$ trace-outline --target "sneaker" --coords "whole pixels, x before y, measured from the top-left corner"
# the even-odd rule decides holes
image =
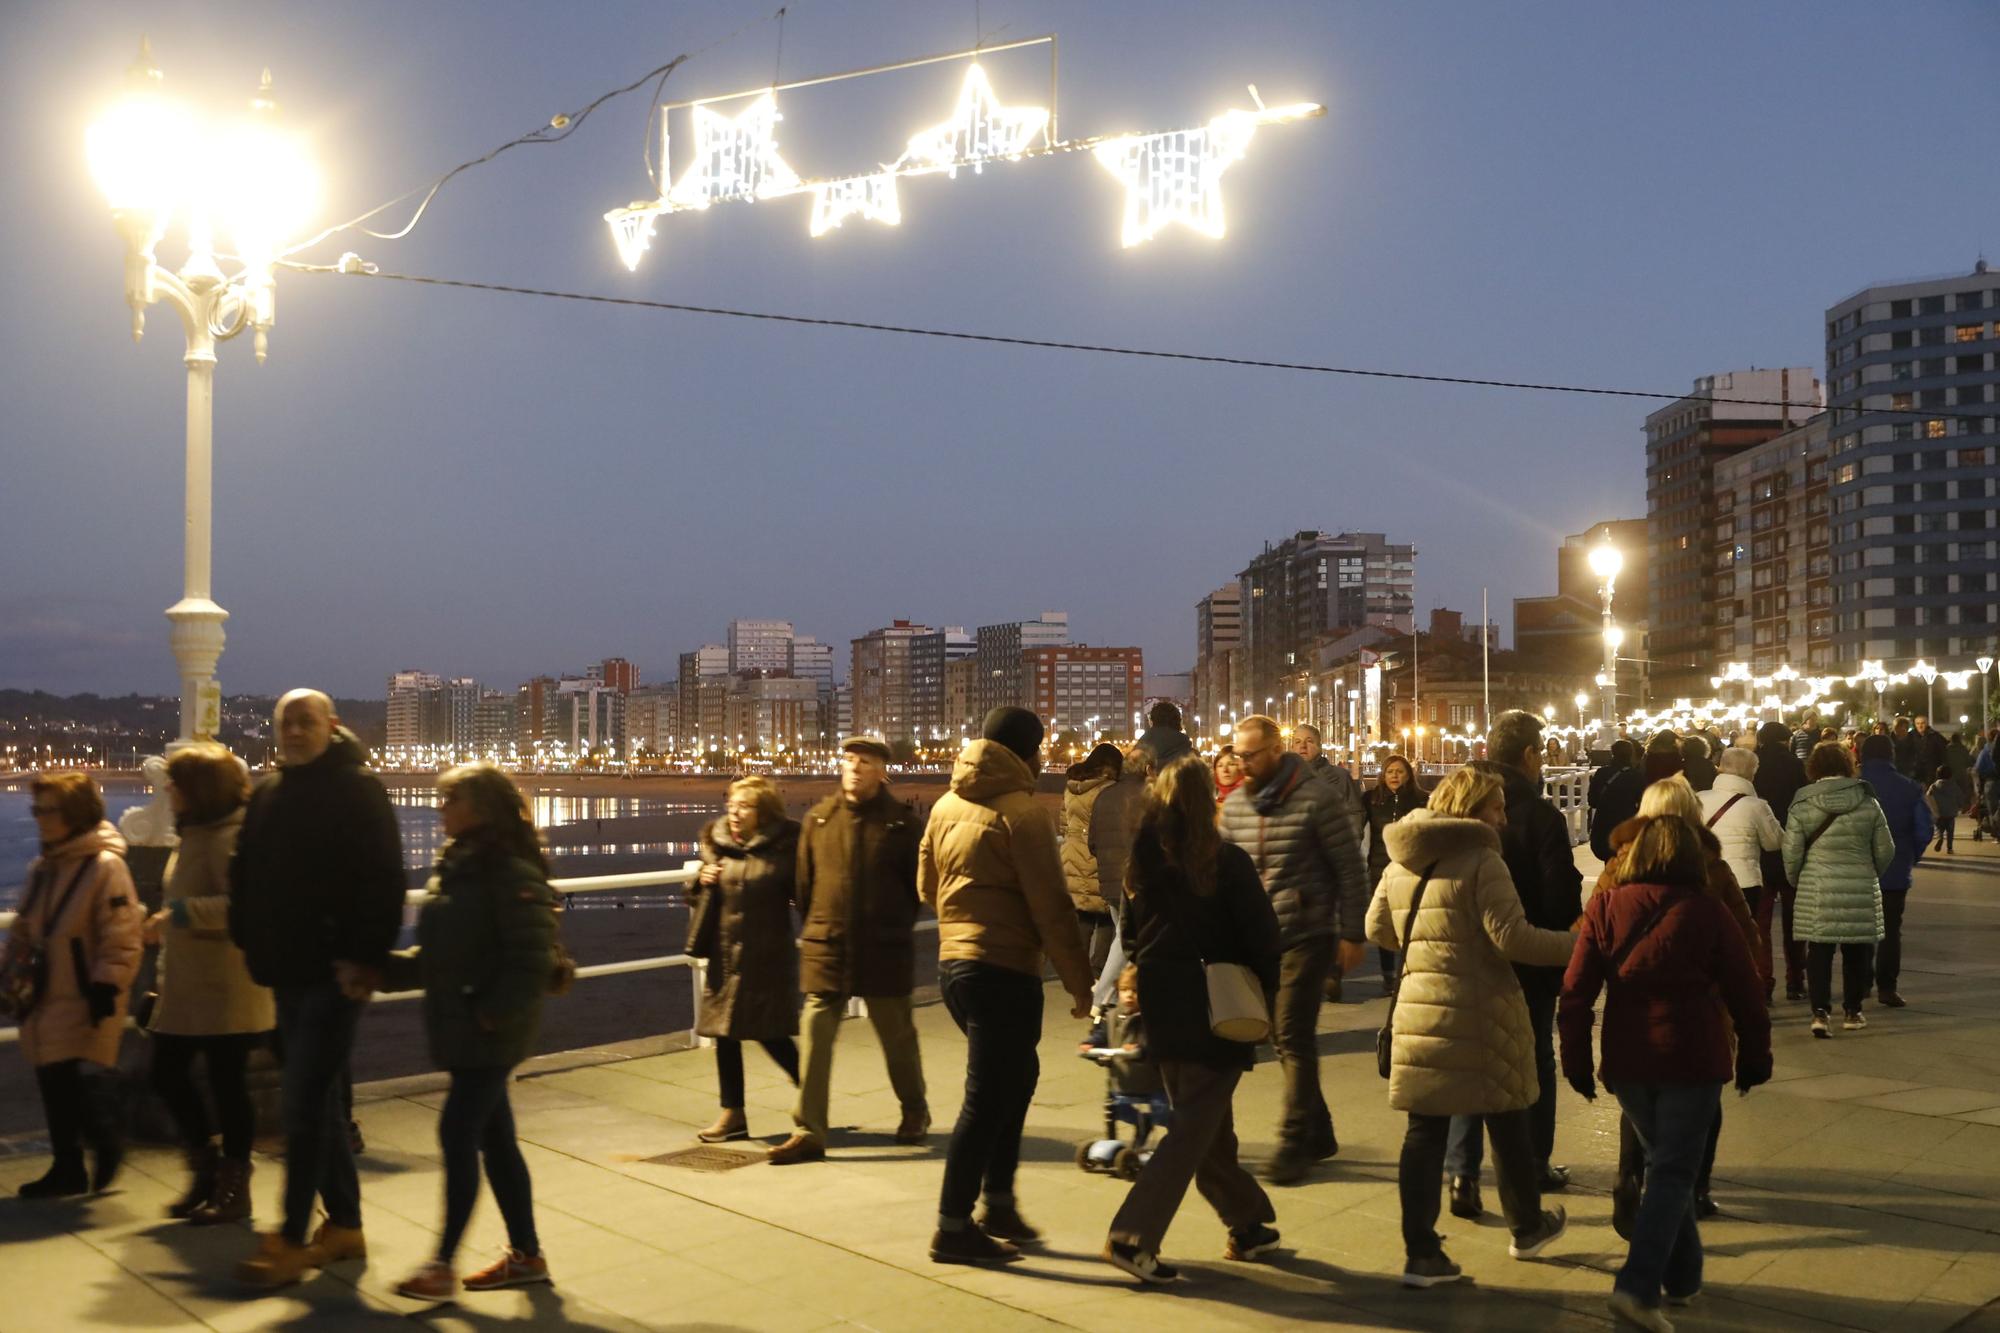
[[[1612,1224],[1615,1232],[1621,1239],[1630,1240],[1640,1205],[1643,1191],[1642,1182],[1636,1177],[1627,1175],[1620,1178],[1612,1192]]]
[[[44,1175],[19,1186],[18,1194],[22,1199],[37,1200],[78,1196],[89,1192],[90,1182],[81,1163],[52,1165]]]
[[[927,1142],[932,1122],[932,1118],[927,1107],[914,1112],[904,1111],[893,1140],[900,1145],[922,1145]]]
[[[1450,1183],[1449,1210],[1453,1216],[1468,1220],[1476,1220],[1484,1215],[1479,1180],[1475,1177],[1453,1177]]]
[[[706,1128],[697,1132],[697,1139],[704,1143],[716,1143],[745,1140],[749,1138],[745,1113],[740,1109],[725,1109],[719,1113],[717,1119]]]
[[[958,1231],[939,1230],[934,1233],[928,1254],[933,1262],[969,1264],[1002,1264],[1016,1261],[1022,1257],[1020,1250],[1011,1243],[989,1236],[976,1226],[969,1225]]]
[[[546,1258],[540,1255],[529,1256],[510,1248],[493,1264],[466,1277],[462,1284],[466,1290],[479,1291],[539,1283],[551,1282],[549,1267]]]
[[[778,1166],[823,1161],[826,1155],[823,1143],[812,1135],[802,1132],[796,1132],[783,1142],[767,1149],[767,1160],[771,1165]]]
[[[1278,1248],[1281,1243],[1281,1237],[1277,1228],[1261,1223],[1245,1230],[1230,1232],[1224,1255],[1225,1259],[1235,1261],[1246,1261],[1253,1260]]]
[[[1719,1215],[1720,1210],[1710,1194],[1704,1191],[1698,1194],[1694,1202],[1694,1208],[1697,1219],[1706,1220]]]
[[[1163,1285],[1177,1281],[1180,1275],[1177,1269],[1160,1261],[1155,1254],[1141,1250],[1134,1245],[1113,1241],[1107,1243],[1102,1257],[1114,1266],[1145,1283]]]
[[[337,1226],[329,1220],[321,1225],[314,1234],[308,1248],[315,1253],[317,1263],[321,1265],[367,1258],[367,1246],[362,1228]]]
[[[1565,1165],[1544,1164],[1541,1171],[1540,1188],[1543,1192],[1560,1191],[1566,1189],[1570,1182],[1570,1171]]]
[[[1407,1259],[1401,1280],[1404,1287],[1424,1289],[1460,1280],[1463,1275],[1463,1269],[1440,1251],[1436,1254]]]
[[[249,1285],[269,1289],[286,1286],[300,1280],[308,1270],[321,1265],[316,1249],[310,1244],[296,1244],[288,1240],[280,1232],[262,1233],[257,1253],[237,1265],[236,1274],[238,1280]]]
[[[1283,1145],[1264,1167],[1264,1179],[1269,1183],[1282,1185],[1295,1183],[1305,1176],[1314,1158],[1310,1152],[1303,1148]]]
[[[1898,1009],[1906,1006],[1906,1002],[1897,990],[1885,989],[1878,992],[1878,1002],[1885,1007]]]
[[[395,1286],[394,1291],[399,1295],[413,1300],[436,1302],[450,1301],[457,1293],[459,1282],[450,1265],[431,1260]]]
[[[1698,1285],[1697,1287],[1684,1294],[1664,1293],[1663,1299],[1666,1305],[1674,1307],[1687,1307],[1700,1295],[1701,1289]]]
[[[1866,1028],[1866,1019],[1859,1010],[1845,1012],[1842,1026],[1843,1030],[1852,1031],[1860,1030]]]
[[[1830,1038],[1829,1016],[1826,1011],[1816,1011],[1811,1021],[1811,1032],[1813,1037],[1823,1039]]]
[[[1551,1243],[1565,1233],[1567,1224],[1566,1209],[1559,1208],[1543,1211],[1539,1224],[1524,1234],[1517,1235],[1510,1241],[1509,1253],[1512,1258],[1525,1260],[1536,1257]]]
[[[1004,1203],[987,1203],[976,1221],[976,1226],[990,1236],[1017,1246],[1035,1245],[1042,1241],[1043,1235],[1021,1216],[1012,1201]]]
[[[1655,1333],[1673,1333],[1673,1325],[1657,1307],[1646,1305],[1629,1293],[1615,1290],[1607,1303],[1615,1320],[1622,1325],[1630,1325]]]

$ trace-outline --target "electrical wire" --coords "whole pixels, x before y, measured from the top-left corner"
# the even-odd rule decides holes
[[[1818,407],[1805,401],[1728,397],[1710,394],[1656,391],[1350,367],[1316,363],[1081,342],[699,305],[381,271],[372,265],[343,267],[336,265],[290,265],[298,271],[347,274],[422,285],[624,307],[788,324],[1041,349],[1337,376],[1573,395],[1699,402],[1731,406]],[[1980,420],[1989,415],[1935,410],[1870,408],[1865,414],[1919,417],[1932,420]]]

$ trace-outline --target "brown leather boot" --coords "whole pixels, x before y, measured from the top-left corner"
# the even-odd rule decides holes
[[[187,1216],[192,1225],[202,1226],[244,1221],[249,1218],[252,1210],[250,1188],[252,1168],[249,1160],[220,1159],[217,1166],[214,1187],[207,1201]]]

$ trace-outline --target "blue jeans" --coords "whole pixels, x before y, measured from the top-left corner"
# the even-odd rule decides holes
[[[1043,994],[1040,978],[994,965],[967,960],[949,960],[940,967],[941,994],[947,1011],[967,1038],[967,1066],[962,1107],[947,1150],[939,1208],[941,1218],[968,1220],[982,1190],[988,1198],[1012,1196],[1025,1120],[1039,1077],[1037,1045],[1042,1032]]]
[[[363,1004],[346,998],[332,980],[274,988],[282,1053],[282,1110],[287,1149],[282,1234],[293,1243],[306,1242],[315,1197],[323,1201],[330,1223],[345,1228],[360,1228],[360,1186],[348,1132],[348,1117],[343,1094],[346,1072]]]
[[[1722,1085],[1621,1084],[1613,1090],[1646,1150],[1647,1170],[1643,1194],[1632,1232],[1627,1260],[1615,1278],[1615,1287],[1650,1306],[1659,1304],[1663,1290],[1676,1296],[1691,1294],[1701,1286],[1703,1260],[1695,1213],[1695,1191],[1711,1124],[1718,1114]]]
[[[1557,1089],[1554,1026],[1557,996],[1536,993],[1525,996],[1535,1045],[1534,1053],[1539,1089],[1538,1099],[1528,1110],[1530,1144],[1538,1171],[1553,1161]],[[1453,1116],[1451,1122],[1445,1157],[1445,1169],[1452,1178],[1477,1178],[1483,1162],[1483,1146],[1479,1130],[1481,1117]]]

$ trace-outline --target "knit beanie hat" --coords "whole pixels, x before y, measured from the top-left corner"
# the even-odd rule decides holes
[[[994,708],[986,714],[982,724],[981,737],[999,743],[1031,764],[1037,759],[1044,734],[1043,724],[1034,712],[1020,707],[1004,706]]]

